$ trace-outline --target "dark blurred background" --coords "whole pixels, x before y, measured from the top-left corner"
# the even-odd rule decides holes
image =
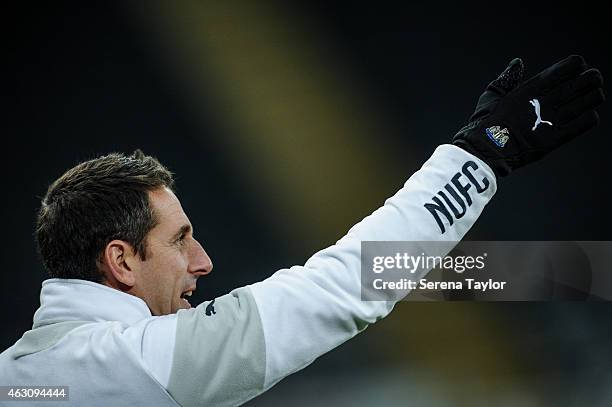
[[[356,222],[383,203],[427,159],[438,144],[447,143],[468,118],[481,91],[515,56],[523,57],[529,76],[572,53],[581,54],[610,81],[612,71],[606,15],[594,2],[573,3],[503,2],[440,3],[436,2],[330,4],[326,2],[280,2],[112,1],[25,3],[5,11],[5,75],[2,170],[3,265],[0,350],[7,348],[30,328],[44,274],[32,237],[35,213],[48,185],[76,162],[110,152],[139,149],[156,156],[176,173],[179,196],[200,240],[216,264],[212,275],[201,279],[195,296],[197,303],[267,277],[280,268],[302,263],[314,252],[336,241]],[[602,302],[556,303],[400,303],[390,317],[285,381],[250,404],[269,405],[423,406],[612,405],[612,352],[611,305]],[[601,125],[594,131],[500,182],[498,193],[466,239],[474,240],[612,240],[609,196],[611,103],[600,107]]]

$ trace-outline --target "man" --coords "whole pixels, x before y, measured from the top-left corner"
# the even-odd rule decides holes
[[[194,231],[172,188],[172,175],[158,161],[137,151],[134,155],[112,154],[79,164],[51,184],[39,211],[36,234],[43,262],[53,278],[42,283],[41,306],[34,316],[33,328],[0,356],[0,383],[15,388],[30,385],[69,386],[69,405],[158,406],[230,406],[240,404],[262,393],[288,375],[299,370],[391,312],[394,301],[361,301],[360,250],[362,241],[434,241],[457,242],[465,235],[496,191],[497,179],[531,162],[597,125],[596,107],[603,102],[602,77],[597,69],[588,69],[582,56],[571,56],[523,82],[523,63],[517,58],[485,89],[469,122],[453,139],[453,145],[442,145],[393,197],[354,227],[334,245],[313,255],[304,265],[278,271],[269,278],[193,308],[188,301],[198,278],[213,271],[212,261],[194,236]]]

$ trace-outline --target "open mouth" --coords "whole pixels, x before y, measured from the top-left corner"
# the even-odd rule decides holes
[[[188,298],[191,297],[194,291],[192,288],[181,293],[180,297],[186,308],[191,308],[191,304],[189,303]]]

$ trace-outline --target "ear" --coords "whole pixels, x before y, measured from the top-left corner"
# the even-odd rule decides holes
[[[121,240],[113,240],[106,245],[102,258],[105,271],[108,279],[114,280],[123,285],[130,287],[134,286],[136,282],[136,270],[138,263],[134,249],[129,243]]]

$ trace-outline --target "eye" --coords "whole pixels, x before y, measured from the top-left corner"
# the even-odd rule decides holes
[[[183,245],[185,242],[186,235],[184,234],[182,234],[176,241],[177,244],[179,245]]]

